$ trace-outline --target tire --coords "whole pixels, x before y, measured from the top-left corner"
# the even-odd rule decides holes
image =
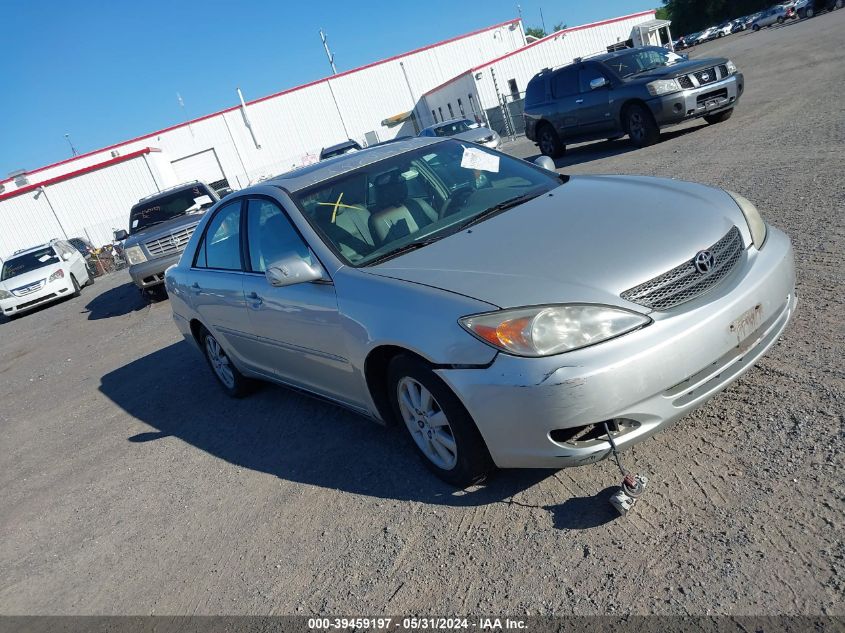
[[[843,6],[843,0],[836,0],[836,1],[833,5],[833,10],[837,10],[842,8]]]
[[[218,383],[226,394],[233,398],[240,398],[245,396],[251,391],[252,381],[241,374],[231,361],[219,343],[208,330],[203,329],[201,337],[201,346],[204,355]]]
[[[541,153],[554,159],[563,156],[565,152],[565,145],[561,142],[557,133],[550,124],[546,123],[539,128],[537,135],[537,143]]]
[[[814,9],[811,7],[807,7],[805,11],[805,14],[806,18],[810,18],[814,17]]]
[[[70,275],[72,281],[73,289],[72,297],[79,297],[81,294],[81,288],[78,282],[73,274]]]
[[[635,103],[626,107],[623,119],[626,130],[632,143],[638,147],[644,147],[652,145],[658,141],[660,133],[659,128],[650,112],[643,106],[637,103]]]
[[[708,124],[716,124],[727,120],[731,117],[733,112],[733,107],[731,109],[711,115],[706,115],[703,117]]]
[[[758,32],[760,30],[760,26],[758,24],[754,24],[752,27],[752,31],[754,32]]]
[[[783,17],[782,16],[777,18],[777,23],[782,25],[784,22],[785,21]]]
[[[393,359],[388,368],[388,393],[395,418],[403,423],[412,439],[423,462],[438,478],[460,489],[483,481],[495,468],[485,443],[473,420],[455,394],[423,361],[411,356],[400,355]]]

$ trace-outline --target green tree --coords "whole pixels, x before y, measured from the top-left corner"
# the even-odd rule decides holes
[[[555,24],[552,32],[557,32],[563,30],[567,28],[567,24],[562,22],[558,22],[560,23]]]
[[[657,18],[672,20],[671,29],[674,35],[686,34],[704,29],[722,22],[751,14],[761,10],[771,5],[773,0],[663,0],[664,6],[658,9]]]
[[[539,27],[527,27],[525,31],[526,36],[531,36],[535,37],[539,39],[545,37],[546,35],[545,31]]]

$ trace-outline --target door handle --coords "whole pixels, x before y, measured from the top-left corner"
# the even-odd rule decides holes
[[[196,294],[200,293],[201,288],[200,286],[197,282],[193,282],[190,287],[192,291]]]
[[[575,103],[578,104],[584,103],[583,102],[584,100],[582,99],[576,99]]]
[[[254,291],[247,295],[247,298],[251,300],[256,306],[260,306],[263,302],[263,299]]]

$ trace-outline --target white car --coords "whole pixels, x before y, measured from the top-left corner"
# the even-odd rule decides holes
[[[83,255],[67,241],[53,240],[46,244],[16,252],[4,261],[0,275],[0,310],[6,317],[11,318],[44,304],[69,296],[79,296],[81,287],[93,283]]]

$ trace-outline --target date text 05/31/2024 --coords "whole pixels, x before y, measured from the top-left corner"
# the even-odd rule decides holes
[[[325,618],[309,618],[307,623],[310,630],[364,629],[379,630],[464,630],[473,629],[485,631],[506,630],[521,630],[526,628],[526,622],[520,619],[487,617],[474,619],[458,617],[330,617]]]

